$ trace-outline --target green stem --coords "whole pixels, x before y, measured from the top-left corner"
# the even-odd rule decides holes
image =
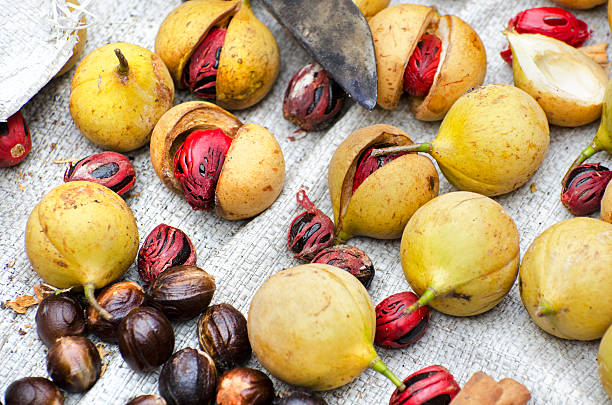
[[[415,144],[389,147],[378,149],[374,149],[371,154],[372,157],[382,156],[394,153],[419,152],[432,153],[432,147],[430,143],[421,143]]]
[[[371,362],[368,367],[382,374],[393,382],[393,384],[397,386],[400,392],[405,390],[406,388],[403,382],[383,363],[381,359],[377,356]]]
[[[563,178],[562,183],[565,183],[565,180],[569,173],[576,167],[581,164],[587,159],[596,153],[602,150],[596,137],[580,154],[576,160],[575,160],[567,171]]]
[[[537,311],[536,309],[536,314],[538,317],[547,316],[553,315],[557,313],[557,311],[553,309],[551,305],[547,302],[544,301],[539,304]]]
[[[120,49],[116,48],[114,51],[119,61],[119,65],[117,67],[117,73],[123,76],[127,76],[129,71],[129,66],[127,60],[123,54],[122,53]]]
[[[346,232],[345,232],[341,229],[342,230],[338,231],[334,240],[334,245],[339,245],[343,244],[349,239],[353,236]]]
[[[419,308],[428,304],[434,299],[435,299],[437,294],[436,293],[435,289],[432,287],[428,287],[421,297],[417,300],[417,302],[411,305],[408,309],[411,313],[419,309]]]
[[[84,294],[87,299],[89,303],[103,318],[108,321],[112,321],[114,320],[113,316],[100,305],[97,301],[94,295],[95,285],[91,283],[84,285]]]

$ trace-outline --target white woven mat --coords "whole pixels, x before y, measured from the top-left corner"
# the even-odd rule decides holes
[[[185,201],[165,188],[153,172],[147,147],[130,154],[137,172],[137,183],[128,200],[138,222],[141,241],[160,222],[181,228],[190,236],[198,252],[198,265],[215,276],[218,288],[213,302],[229,302],[246,314],[253,293],[272,273],[297,264],[285,247],[288,224],[301,211],[294,199],[299,187],[306,187],[310,198],[325,212],[331,215],[327,181],[327,165],[336,146],[351,132],[365,125],[388,123],[405,129],[415,141],[428,141],[434,137],[440,123],[423,123],[412,118],[404,101],[395,113],[377,109],[370,113],[355,105],[331,130],[295,136],[293,125],[282,119],[281,102],[286,84],[296,70],[311,60],[254,0],[255,13],[270,27],[280,44],[282,64],[279,78],[269,95],[259,105],[236,114],[243,122],[254,122],[268,127],[280,142],[288,166],[283,193],[272,207],[251,221],[228,222],[211,213],[192,211]],[[426,335],[413,346],[399,350],[377,350],[382,358],[401,378],[427,365],[440,364],[448,368],[462,386],[476,370],[483,370],[495,378],[512,377],[525,384],[533,394],[532,404],[610,404],[602,388],[596,369],[597,342],[576,342],[557,339],[540,330],[529,318],[515,286],[497,307],[483,315],[469,318],[453,318],[433,311]],[[0,270],[0,302],[33,292],[31,287],[42,282],[30,266],[24,248],[24,229],[30,211],[45,193],[61,182],[66,165],[53,163],[59,158],[79,158],[101,151],[81,136],[68,112],[68,98],[73,69],[62,77],[51,81],[24,106],[23,112],[31,128],[33,143],[31,155],[18,167],[0,170]],[[575,129],[551,128],[551,145],[544,163],[527,186],[497,199],[511,214],[520,230],[521,253],[547,227],[571,216],[559,202],[560,178],[575,156],[595,133],[597,123]],[[86,53],[106,43],[121,41],[131,42],[152,49],[159,24],[180,0],[99,0],[89,8],[96,18],[89,30]],[[498,55],[505,42],[501,32],[510,17],[526,8],[553,4],[546,0],[433,0],[415,2],[436,5],[442,14],[455,14],[469,22],[485,42],[488,58],[487,83],[512,83],[511,70]],[[35,307],[22,316],[9,309],[0,310],[0,394],[14,380],[25,376],[47,376],[45,365],[46,350],[37,337],[34,321]],[[135,395],[157,392],[158,371],[150,374],[136,374],[123,361],[116,346],[109,345],[110,354],[105,357],[106,372],[93,388],[82,395],[68,394],[66,404],[122,404]],[[369,289],[375,304],[389,295],[409,289],[402,272],[399,259],[399,241],[381,241],[357,237],[349,242],[365,250],[375,263],[376,275]],[[367,369],[360,377],[345,387],[323,394],[329,404],[387,404],[394,387],[383,377]],[[15,41],[23,41],[26,51],[29,37],[40,39],[23,28],[26,23],[12,20],[13,8],[40,5],[32,19],[44,22],[46,0],[5,1],[0,10],[0,21],[9,21],[0,40],[9,32]],[[593,10],[575,13],[595,30],[590,44],[609,40],[605,5]],[[176,348],[197,347],[196,320],[175,324]],[[4,89],[20,75],[6,68],[5,54],[0,53],[0,85]],[[32,75],[32,58],[22,57],[23,74]],[[175,103],[193,99],[184,91],[177,92]],[[125,280],[138,280],[134,265],[126,273]],[[454,190],[441,176],[440,193]],[[602,152],[596,159],[612,165],[611,157]],[[273,380],[278,391],[287,389],[286,384]],[[69,44],[56,50],[59,54],[70,48]],[[260,367],[254,358],[248,365]],[[5,107],[0,100],[0,115]]]

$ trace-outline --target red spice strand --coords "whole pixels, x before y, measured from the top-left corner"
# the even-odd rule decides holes
[[[425,34],[421,37],[406,67],[404,74],[404,90],[411,96],[423,97],[428,93],[433,83],[440,60],[442,42],[437,36]]]
[[[520,34],[525,33],[532,33],[544,35],[564,42],[572,46],[577,47],[581,46],[592,34],[585,22],[577,18],[570,12],[558,7],[541,7],[524,10],[508,21],[508,30],[513,30]],[[512,64],[512,51],[508,48],[500,53],[501,56],[507,63]]]
[[[216,99],[216,78],[218,71],[219,59],[225,38],[227,30],[220,28],[215,28],[209,32],[202,43],[197,47],[184,71],[183,80],[183,84],[187,87],[197,96],[204,99]]]
[[[296,195],[296,199],[297,201],[308,213],[315,214],[319,211],[315,206],[309,199],[303,189],[300,189]]]
[[[401,153],[395,153],[377,157],[372,157],[371,153],[373,149],[388,146],[395,146],[393,145],[376,145],[369,148],[359,159],[354,178],[352,192],[354,193],[357,189],[366,179],[369,176],[374,172],[386,164],[406,154],[405,152]]]

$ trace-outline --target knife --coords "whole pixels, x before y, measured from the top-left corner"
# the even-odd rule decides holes
[[[291,33],[298,42],[332,77],[339,85],[361,105],[370,111],[375,107],[377,98],[377,76],[375,52],[371,33],[368,23],[352,0],[260,0],[263,5],[278,22]]]

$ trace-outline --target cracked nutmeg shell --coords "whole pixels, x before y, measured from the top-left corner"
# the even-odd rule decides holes
[[[31,138],[29,129],[21,113],[19,111],[8,118],[7,122],[0,122],[0,167],[8,167],[16,165],[25,159],[31,150]]]
[[[119,324],[132,309],[139,307],[144,303],[145,297],[143,289],[137,284],[133,282],[118,282],[107,287],[98,294],[96,298],[100,306],[110,313],[113,319],[110,321],[101,316],[99,312],[94,307],[90,306],[87,310],[87,321],[88,329],[95,335],[101,339],[108,342],[117,342],[117,332]]]
[[[208,306],[212,299],[216,287],[214,277],[198,267],[189,265],[182,265],[169,268],[163,271],[151,284],[147,290],[146,294],[148,303],[162,311],[170,320],[187,320],[193,318],[203,312]]]
[[[328,247],[321,251],[312,259],[311,263],[317,263],[328,264],[345,270],[354,276],[367,288],[368,288],[375,274],[375,270],[371,260],[364,251],[356,247],[343,245]]]
[[[72,392],[83,392],[91,388],[96,382],[100,376],[102,363],[98,350],[91,340],[81,336],[69,336],[59,338],[49,350],[46,357],[47,367],[47,371],[55,383],[62,389]]]
[[[229,370],[247,362],[251,356],[252,350],[248,339],[247,322],[245,316],[230,304],[223,303],[209,307],[206,312],[199,320],[197,333],[200,346],[206,352],[213,358],[216,365],[219,370]]]
[[[427,367],[412,374],[403,381],[406,387],[404,391],[395,390],[390,398],[389,405],[423,405],[427,404],[446,405],[450,404],[453,399],[460,391],[460,387],[446,368],[437,365]]]
[[[189,135],[197,131],[216,129],[222,131],[225,136],[231,138],[231,143],[225,155],[214,191],[214,205],[216,213],[225,219],[234,220],[245,219],[256,215],[268,208],[277,198],[283,186],[285,175],[285,161],[280,146],[272,134],[265,128],[256,124],[244,124],[231,114],[218,106],[207,102],[194,101],[180,104],[169,110],[158,122],[153,132],[151,143],[151,159],[157,175],[168,188],[178,193],[183,193],[183,187],[175,175],[174,157]],[[197,160],[198,156],[192,156],[191,161]]]
[[[362,128],[352,133],[339,145],[330,162],[328,174],[328,182],[334,217],[336,239],[342,241],[358,235],[382,239],[394,239],[400,237],[405,225],[416,210],[438,194],[438,174],[431,160],[415,153],[409,153],[398,156],[388,155],[374,158],[370,154],[373,147],[411,145],[412,141],[404,131],[389,125],[379,124]],[[355,180],[362,182],[355,188]]]
[[[208,354],[199,350],[188,347],[177,352],[166,362],[162,368],[159,378],[159,392],[169,405],[214,405],[217,382],[217,371],[213,360]]]
[[[213,100],[224,108],[235,110],[247,108],[257,103],[269,92],[279,72],[280,58],[278,46],[273,35],[267,27],[256,18],[251,9],[250,0],[193,0],[181,4],[170,13],[162,23],[156,36],[155,49],[167,66],[178,88],[186,87],[202,98]]]
[[[411,110],[417,119],[427,121],[441,120],[456,100],[469,89],[482,84],[486,71],[486,55],[484,46],[478,34],[465,22],[456,16],[450,15],[439,16],[435,7],[409,4],[400,4],[382,10],[369,20],[377,59],[378,81],[378,103],[383,109],[393,110],[397,109],[400,97],[404,91],[404,80],[407,69],[415,69],[418,65],[409,63],[415,51],[420,52],[427,41],[427,36],[436,36],[440,42],[439,58],[428,59],[429,72],[433,70],[432,61],[435,66],[435,74],[429,86],[413,82],[407,87],[420,90],[411,95],[410,104]],[[415,71],[413,76],[423,79],[431,80],[431,73]]]
[[[124,155],[114,152],[102,152],[87,157],[80,160],[75,163],[70,162],[64,174],[64,182],[81,180],[94,182],[109,188],[121,196],[125,194],[134,186],[135,180],[135,171],[133,166],[129,159]]]

